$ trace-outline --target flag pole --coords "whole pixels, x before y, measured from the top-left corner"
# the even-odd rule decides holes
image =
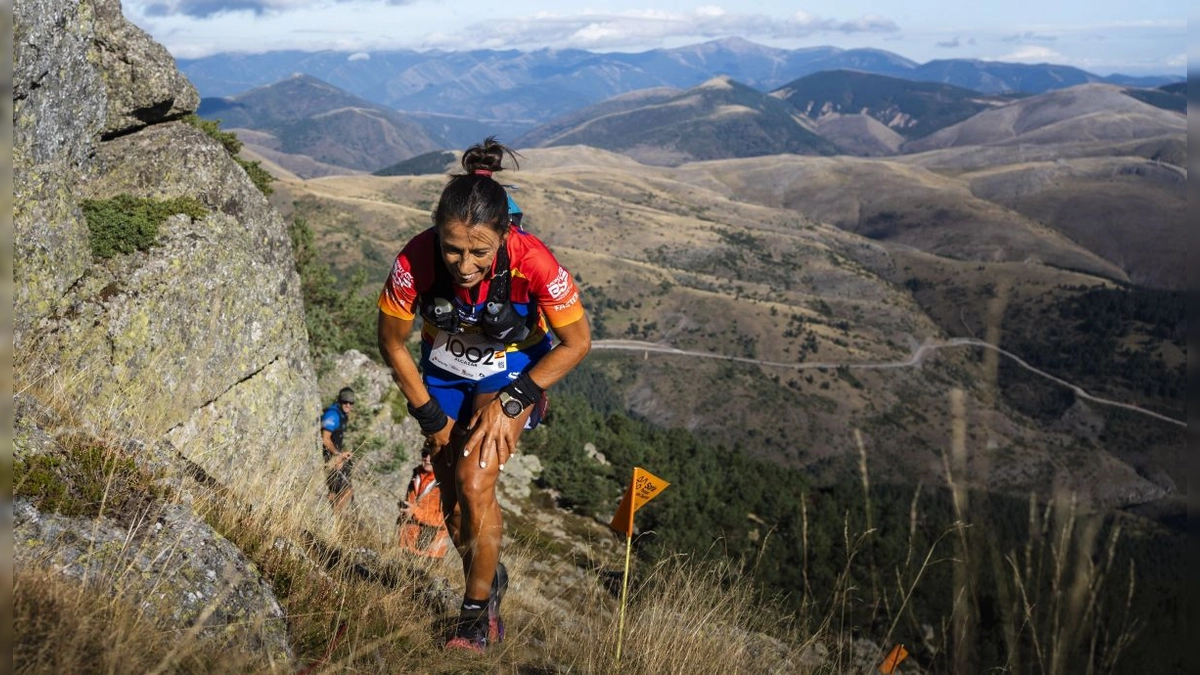
[[[634,467],[631,482],[613,519],[609,528],[626,534],[626,543],[625,560],[620,603],[620,609],[615,663],[619,668],[623,639],[624,622],[627,602],[629,573],[631,561],[632,537],[634,530],[634,512],[670,484],[638,467]]]
[[[616,650],[616,665],[619,667],[621,656],[622,645],[628,582],[631,554],[631,534],[627,534],[626,541],[626,547],[623,579],[620,603],[618,634],[618,638]]]

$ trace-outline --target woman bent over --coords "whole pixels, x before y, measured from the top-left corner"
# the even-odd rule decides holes
[[[504,636],[498,608],[507,584],[507,573],[499,559],[503,525],[495,490],[498,475],[516,449],[522,430],[537,425],[545,408],[545,391],[579,364],[591,348],[590,331],[574,280],[541,240],[520,228],[509,212],[518,212],[502,185],[493,178],[506,156],[515,161],[515,153],[491,138],[464,151],[461,174],[451,176],[433,213],[433,226],[410,240],[399,254],[379,299],[378,335],[380,350],[431,448],[449,531],[462,560],[465,590],[455,634],[446,647],[481,651]],[[419,313],[423,318],[420,369],[405,346]]]

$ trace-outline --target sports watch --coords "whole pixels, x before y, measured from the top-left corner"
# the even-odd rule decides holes
[[[525,407],[523,403],[506,390],[501,390],[498,395],[498,398],[501,403],[504,414],[510,418],[514,419],[520,416]]]

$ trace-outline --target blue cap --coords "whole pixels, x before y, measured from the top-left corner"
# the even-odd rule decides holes
[[[521,228],[523,217],[522,211],[512,198],[511,196],[508,196],[508,210],[509,222]]]

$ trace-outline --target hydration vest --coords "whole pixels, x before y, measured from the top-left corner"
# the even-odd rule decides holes
[[[507,344],[518,343],[528,337],[539,319],[536,309],[525,316],[521,316],[510,301],[511,281],[511,267],[506,242],[498,249],[493,265],[493,274],[490,280],[487,298],[479,318],[475,318],[476,310],[472,305],[468,314],[457,299],[449,271],[440,252],[440,238],[434,233],[434,282],[427,291],[419,294],[418,302],[423,318],[439,329],[452,334],[461,333],[465,319],[472,319],[466,325],[477,325],[488,339]]]

